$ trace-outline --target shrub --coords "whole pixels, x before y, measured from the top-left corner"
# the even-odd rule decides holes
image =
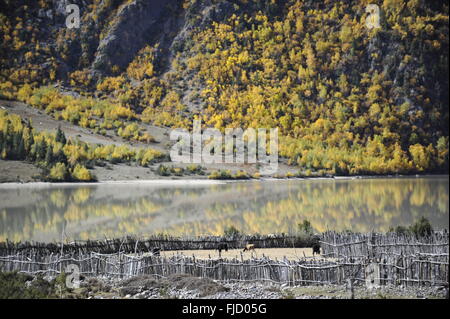
[[[227,170],[220,170],[218,171],[214,171],[207,177],[210,179],[217,179],[221,180],[228,179],[232,179],[232,176],[231,171]]]
[[[183,176],[184,172],[184,169],[179,167],[175,167],[177,168],[172,168],[171,170],[174,175],[177,176]]]
[[[249,175],[245,172],[241,170],[239,171],[235,174],[233,176],[234,179],[249,179]]]
[[[124,129],[120,128],[119,127],[118,134],[118,135],[125,139],[133,139],[138,140],[139,138],[139,126],[135,123],[134,123],[127,125]]]
[[[158,159],[161,158],[162,154],[158,151],[151,149],[140,149],[136,154],[135,158],[138,163],[142,166],[147,166],[147,165],[152,163]]]
[[[224,229],[224,236],[229,237],[235,237],[240,235],[241,234],[239,230],[235,227],[233,226],[229,226]]]
[[[63,163],[57,163],[50,169],[49,178],[50,179],[54,181],[65,181],[67,180],[69,176],[67,168],[65,164]]]
[[[159,165],[156,171],[157,174],[161,176],[170,176],[171,174],[170,168],[166,166],[162,165]]]
[[[138,137],[139,141],[147,143],[152,143],[156,142],[155,138],[150,134],[146,132],[147,133],[145,133],[141,136]]]
[[[204,175],[204,168],[200,165],[192,164],[188,166],[187,165],[186,171],[190,174],[195,174]]]
[[[431,224],[428,219],[422,216],[421,218],[410,226],[408,227],[403,226],[391,227],[389,231],[394,232],[400,235],[404,235],[413,234],[417,237],[423,237],[430,236],[433,232],[434,231]]]
[[[422,237],[429,236],[433,233],[433,229],[429,220],[422,216],[420,220],[414,223],[410,228],[411,232],[415,234],[418,237]]]
[[[56,298],[54,283],[46,281],[40,276],[34,278],[31,276],[14,272],[0,272],[0,299],[28,299],[51,298]]]
[[[10,81],[4,83],[0,83],[0,98],[10,100],[14,99],[15,95],[15,88],[14,86]]]
[[[93,178],[91,174],[88,169],[84,166],[80,164],[77,164],[73,170],[72,175],[72,176],[75,180],[82,181],[91,181]]]
[[[314,231],[312,226],[310,222],[307,220],[303,220],[302,222],[298,224],[298,228],[299,232],[304,233],[302,234],[312,235]]]

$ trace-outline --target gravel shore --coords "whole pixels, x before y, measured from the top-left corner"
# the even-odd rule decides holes
[[[184,275],[173,275],[166,278],[157,278],[150,276],[142,276],[124,280],[119,280],[104,278],[91,278],[83,280],[79,288],[72,291],[68,298],[107,299],[347,299],[351,297],[350,290],[344,285],[302,286],[293,287],[272,283],[257,282],[245,283],[241,282],[227,283],[221,283],[205,278],[197,278]],[[354,299],[445,299],[448,291],[443,287],[402,287],[384,286],[377,289],[367,289],[361,285],[354,287]]]

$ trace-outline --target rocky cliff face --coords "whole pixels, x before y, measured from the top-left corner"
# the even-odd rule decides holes
[[[144,45],[160,43],[165,44],[170,43],[180,26],[180,2],[176,0],[157,0],[153,1],[139,0],[135,0],[126,4],[119,9],[104,39],[101,40],[97,49],[95,59],[92,65],[93,69],[108,74],[112,67],[116,66],[121,69],[125,68],[133,59],[136,54]]]
[[[183,8],[183,1],[177,0],[132,0],[128,1],[118,0],[45,0],[42,5],[30,0],[13,1],[9,0],[0,0],[2,14],[13,21],[19,19],[24,19],[27,24],[36,28],[29,36],[34,38],[44,46],[49,48],[48,58],[57,59],[58,78],[68,80],[68,73],[81,69],[87,69],[100,77],[110,75],[113,67],[121,71],[133,60],[139,50],[148,45],[153,46],[157,44],[160,49],[156,57],[160,66],[164,68],[175,50],[186,40],[194,27],[201,27],[209,24],[214,21],[222,21],[236,11],[231,2],[208,0],[196,1],[187,8]],[[66,24],[66,19],[68,15],[65,8],[70,4],[76,4],[80,9],[81,25],[80,29],[67,29]],[[5,62],[13,60],[13,53],[2,46]],[[29,50],[33,50],[30,43],[25,43]],[[22,60],[23,55],[15,56]]]
[[[213,22],[223,21],[235,11],[232,3],[225,1],[214,3],[210,0],[196,2],[185,11],[182,6],[182,2],[178,0],[157,0],[153,1],[141,0],[133,0],[119,8],[105,36],[100,42],[96,51],[94,60],[92,64],[92,69],[100,72],[104,75],[110,73],[111,68],[115,66],[122,70],[133,60],[138,51],[147,45],[159,45],[160,51],[156,58],[162,67],[166,66],[176,46],[184,42],[195,27],[201,28]]]

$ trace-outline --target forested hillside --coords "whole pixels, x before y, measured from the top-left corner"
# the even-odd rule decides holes
[[[371,174],[448,172],[448,115],[449,111],[448,80],[448,5],[447,1],[403,0],[349,0],[345,1],[285,0],[175,0],[165,1],[127,0],[74,0],[70,1],[0,0],[0,98],[23,101],[50,114],[61,121],[68,121],[101,133],[111,130],[124,139],[148,142],[153,138],[142,132],[140,125],[145,122],[160,126],[191,128],[193,118],[201,118],[205,127],[214,127],[223,130],[227,127],[280,127],[280,155],[305,174],[320,171],[332,174]],[[80,29],[67,29],[65,7],[69,3],[77,3],[81,10]],[[367,4],[377,4],[380,9],[380,29],[366,29]],[[7,150],[3,149],[1,157],[8,158]]]

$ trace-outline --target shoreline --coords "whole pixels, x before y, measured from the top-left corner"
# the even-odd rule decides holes
[[[449,178],[450,174],[423,174],[401,175],[368,175],[346,176],[312,177],[297,177],[287,178],[265,177],[257,179],[253,178],[245,179],[216,179],[200,178],[196,177],[192,178],[166,178],[144,179],[116,180],[111,180],[88,182],[44,182],[40,181],[36,182],[0,182],[0,188],[7,188],[20,186],[43,187],[59,187],[82,186],[111,185],[125,185],[129,184],[156,185],[169,185],[173,186],[182,185],[218,185],[231,183],[252,182],[267,182],[290,181],[303,181],[326,180],[330,181],[335,180],[346,180],[379,179],[404,179],[413,178],[417,179],[424,178]]]
[[[110,181],[88,182],[64,182],[60,183],[50,182],[26,182],[22,183],[18,182],[12,182],[0,183],[0,188],[7,188],[20,186],[41,187],[41,188],[48,187],[62,187],[85,186],[112,185],[125,185],[130,184],[137,185],[135,184],[150,185],[169,185],[173,186],[180,185],[212,185],[225,184],[225,182],[220,180],[194,179],[156,179],[142,180],[136,179],[138,180],[124,180]]]

